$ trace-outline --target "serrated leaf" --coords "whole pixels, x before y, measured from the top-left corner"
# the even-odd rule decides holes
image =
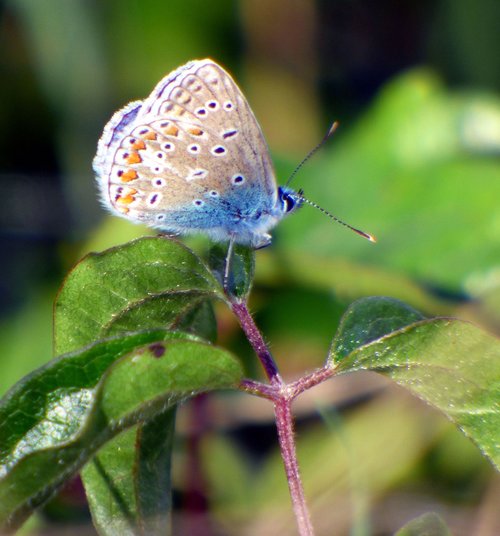
[[[500,340],[465,321],[440,318],[415,322],[415,313],[407,310],[400,302],[383,299],[373,299],[356,301],[346,314],[333,343],[330,359],[338,374],[360,370],[374,370],[392,379],[443,412],[463,430],[499,468],[500,461]]]
[[[167,327],[175,330],[200,302],[223,296],[222,291],[217,281],[205,264],[188,248],[175,240],[158,237],[144,237],[100,253],[92,253],[79,262],[67,277],[55,303],[54,314],[54,341],[55,353],[67,353],[97,340],[124,332]]]
[[[13,526],[21,522],[75,472],[107,441],[124,429],[152,418],[180,401],[197,393],[236,385],[242,374],[240,365],[228,352],[201,341],[193,336],[162,330],[135,333],[97,343],[82,350],[57,358],[21,381],[3,398],[0,408],[0,522]]]

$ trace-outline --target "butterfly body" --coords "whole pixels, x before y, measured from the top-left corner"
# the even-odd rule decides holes
[[[267,144],[247,101],[229,74],[210,59],[190,62],[162,79],[147,99],[130,103],[111,118],[100,140],[94,164],[102,202],[111,212],[137,223],[143,223],[168,233],[183,234],[201,232],[218,241],[227,240],[260,248],[271,243],[269,231],[286,215],[302,203],[301,193],[277,186]]]

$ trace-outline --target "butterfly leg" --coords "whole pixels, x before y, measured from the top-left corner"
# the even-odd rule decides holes
[[[266,233],[260,236],[260,241],[256,243],[254,243],[253,248],[256,250],[262,249],[269,246],[271,244],[272,240],[272,239],[271,235]]]
[[[176,238],[180,236],[180,234],[178,233],[164,231],[160,231],[157,235],[159,237],[163,237],[169,239]]]
[[[228,249],[225,262],[224,278],[223,285],[226,294],[230,294],[229,281],[232,261],[234,249],[235,240],[235,236],[231,235],[229,240]]]

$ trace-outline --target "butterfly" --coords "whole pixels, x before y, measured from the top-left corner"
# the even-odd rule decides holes
[[[277,185],[268,147],[260,127],[245,97],[232,78],[221,66],[209,59],[190,61],[164,77],[145,100],[132,102],[114,114],[104,129],[93,164],[102,202],[111,212],[136,223],[142,223],[169,234],[203,233],[216,241],[228,241],[260,248],[271,243],[270,230],[285,216],[301,206],[304,199],[301,192]]]

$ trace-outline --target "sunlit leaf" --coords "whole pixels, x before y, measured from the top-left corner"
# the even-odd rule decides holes
[[[360,370],[374,370],[392,379],[443,412],[465,432],[496,465],[500,468],[500,340],[469,323],[454,319],[441,318],[418,321],[418,314],[399,302],[381,298],[356,301],[347,312],[332,345],[331,361],[338,374]]]
[[[160,237],[147,237],[98,253],[90,254],[77,264],[67,277],[56,301],[54,317],[55,347],[56,353],[68,352],[105,337],[128,331],[166,327],[176,329],[183,324],[186,315],[192,314],[192,310],[208,299],[220,297],[220,287],[211,272],[195,254],[180,242]]]
[[[2,401],[0,408],[0,522],[15,526],[24,519],[87,461],[106,441],[127,428],[152,418],[182,400],[199,392],[235,386],[241,375],[241,366],[229,353],[186,334],[158,330],[127,335],[102,342],[56,359],[36,371],[14,386]]]

